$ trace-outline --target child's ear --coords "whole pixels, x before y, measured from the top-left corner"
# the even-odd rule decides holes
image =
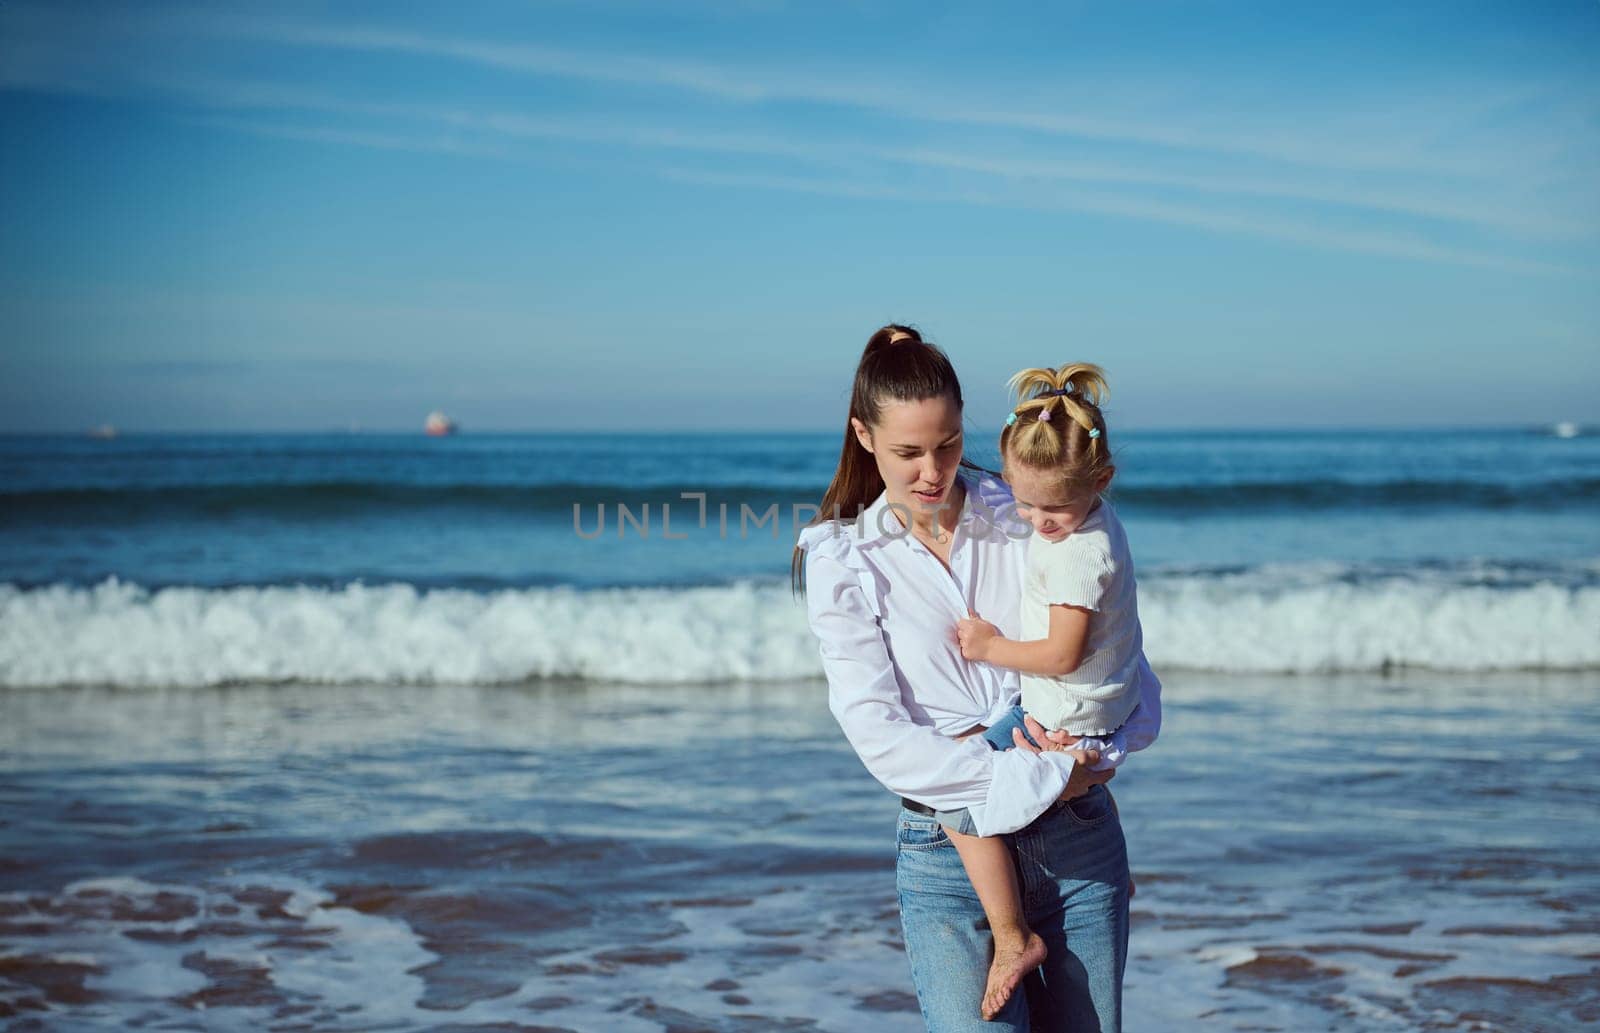
[[[871,435],[870,428],[863,422],[857,418],[852,416],[849,421],[860,446],[870,454],[874,452],[871,442]]]
[[[1108,466],[1098,476],[1095,483],[1095,489],[1096,493],[1102,492],[1106,490],[1113,478],[1115,473],[1115,467]]]

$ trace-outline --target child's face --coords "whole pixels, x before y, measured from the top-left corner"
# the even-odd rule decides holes
[[[1017,505],[1018,516],[1030,523],[1035,533],[1050,543],[1065,539],[1082,525],[1099,501],[1099,494],[1110,483],[1111,471],[1106,471],[1090,489],[1077,493],[1064,493],[1057,476],[1015,463],[1007,463],[1004,476],[1012,489]]]
[[[883,407],[879,421],[870,427],[857,420],[851,421],[861,444],[874,456],[889,502],[910,508],[913,513],[935,511],[949,505],[950,494],[961,459],[963,441],[961,411],[953,399],[944,397],[911,402],[891,401]]]

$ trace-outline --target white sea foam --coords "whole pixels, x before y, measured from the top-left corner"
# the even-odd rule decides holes
[[[619,682],[777,681],[818,677],[822,669],[800,605],[783,585],[744,583],[717,587],[608,589],[532,588],[484,593],[451,589],[419,591],[409,586],[170,588],[154,591],[112,580],[91,588],[60,586],[26,589],[0,584],[0,687],[15,688],[92,684],[134,687],[296,682],[492,684],[563,678]],[[1226,574],[1146,576],[1140,591],[1147,650],[1158,669],[1303,673],[1413,668],[1458,671],[1600,669],[1600,587],[1588,574],[1565,582],[1487,576],[1484,571],[1358,577],[1346,568],[1302,566]]]

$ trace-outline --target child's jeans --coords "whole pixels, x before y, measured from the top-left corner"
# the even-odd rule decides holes
[[[981,733],[981,737],[993,750],[1002,751],[1014,748],[1013,729],[1021,729],[1025,739],[1037,748],[1041,745],[1027,732],[1024,720],[1025,711],[1020,704],[1012,707],[1003,718]],[[948,830],[967,835],[977,835],[967,808],[952,811],[936,811],[933,818]],[[1106,756],[1111,740],[1110,735],[1099,738],[1084,738],[1081,742],[1082,747],[1100,750],[1103,754],[1101,762],[1093,766],[1094,771],[1114,766],[1123,758],[1119,755],[1113,759]]]

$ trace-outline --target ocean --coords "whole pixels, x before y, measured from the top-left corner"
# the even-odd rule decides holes
[[[835,434],[464,435],[0,437],[0,1018],[18,1029],[909,1030],[920,1028],[893,909],[893,800],[865,773],[829,717],[816,649],[787,583],[791,547],[838,458]],[[1600,737],[1600,436],[1533,430],[1119,433],[1113,499],[1134,546],[1148,655],[1167,686],[1163,739],[1115,781],[1139,884],[1127,992],[1129,1030],[1567,1029],[1600,1019]]]

